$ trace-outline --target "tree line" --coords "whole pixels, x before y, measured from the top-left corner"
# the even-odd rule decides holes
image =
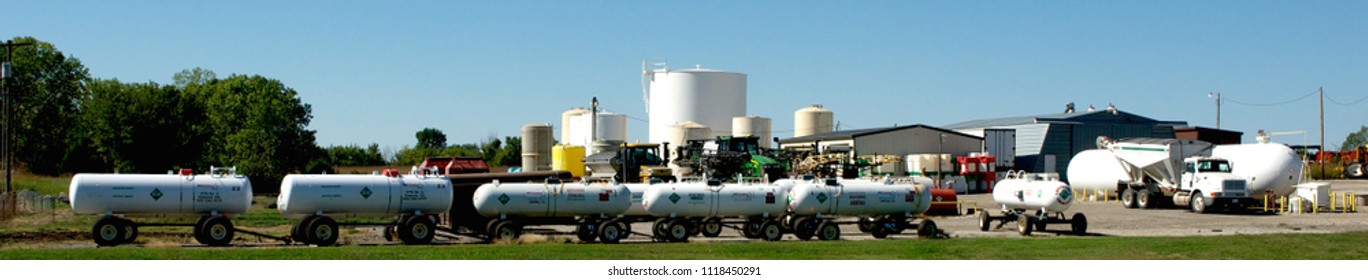
[[[297,92],[278,80],[257,75],[234,74],[220,79],[213,71],[199,68],[185,70],[173,75],[174,84],[165,85],[154,82],[129,82],[91,77],[87,68],[75,57],[63,53],[52,44],[29,37],[17,37],[12,41],[34,45],[14,48],[12,60],[13,77],[3,83],[13,110],[10,122],[1,125],[12,130],[12,147],[17,166],[35,174],[52,175],[80,172],[158,173],[181,168],[206,169],[211,166],[237,166],[239,174],[250,176],[258,192],[276,192],[281,178],[290,173],[333,173],[333,166],[414,165],[428,155],[483,156],[493,166],[520,165],[520,147],[517,137],[508,137],[501,141],[494,137],[484,143],[447,146],[444,134],[435,129],[426,129],[418,133],[418,146],[401,148],[391,160],[382,155],[378,144],[321,147],[316,143],[315,131],[307,128],[313,117],[311,106],[300,99]]]

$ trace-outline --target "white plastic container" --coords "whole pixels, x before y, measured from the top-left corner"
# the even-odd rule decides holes
[[[906,184],[897,184],[864,180],[843,180],[835,181],[833,186],[824,181],[818,180],[798,183],[790,191],[789,209],[796,215],[872,215],[903,214],[909,216],[925,212],[931,206],[931,192],[922,185]]]
[[[434,214],[446,212],[450,209],[453,196],[451,181],[443,176],[390,174],[386,175],[307,175],[293,174],[285,176],[281,185],[281,193],[278,199],[278,210],[282,215],[292,218],[301,218],[317,214],[343,218],[378,217],[396,216],[402,213],[411,213]]]
[[[784,215],[786,197],[779,187],[774,185],[746,184],[726,184],[710,185],[704,182],[689,182],[685,183],[657,184],[648,189],[644,196],[643,205],[646,211],[657,217],[754,217],[759,216],[776,217]]]
[[[1311,182],[1296,185],[1296,196],[1304,200],[1310,205],[1323,206],[1328,206],[1330,200],[1331,184],[1328,182]]]
[[[78,174],[73,177],[69,189],[73,214],[120,214],[134,216],[187,216],[202,215],[214,213],[230,216],[247,212],[250,205],[252,196],[251,183],[246,176],[227,174],[192,174],[188,169],[178,174]]]
[[[1003,205],[1009,209],[1044,210],[1052,213],[1065,211],[1073,204],[1074,194],[1070,186],[1057,180],[1038,180],[1029,176],[1025,178],[1013,178],[1005,179],[997,183],[993,191],[993,198],[995,202]]]
[[[478,213],[485,217],[571,217],[589,215],[602,215],[615,216],[624,214],[631,205],[631,192],[623,185],[575,183],[488,183],[480,186],[473,195],[473,203]]]

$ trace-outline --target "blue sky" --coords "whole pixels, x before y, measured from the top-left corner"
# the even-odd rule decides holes
[[[758,1],[493,1],[489,2],[409,1],[5,1],[0,16],[0,37],[35,36],[82,60],[95,77],[170,83],[174,72],[200,66],[220,74],[255,74],[278,79],[300,92],[304,102],[311,104],[320,145],[379,143],[390,151],[415,142],[414,132],[429,126],[444,131],[452,144],[475,142],[492,135],[517,135],[523,123],[559,123],[560,112],[598,97],[605,108],[645,120],[640,81],[641,60],[666,57],[675,69],[694,66],[748,73],[749,113],[773,118],[775,136],[791,137],[793,111],[817,102],[832,110],[843,128],[864,128],[921,123],[936,126],[976,119],[1056,113],[1068,102],[1101,108],[1110,102],[1130,113],[1215,127],[1215,105],[1206,92],[1223,92],[1222,128],[1242,131],[1250,143],[1255,130],[1306,131],[1310,143],[1318,141],[1317,98],[1296,99],[1324,87],[1326,94],[1326,144],[1337,148],[1347,134],[1368,123],[1368,102],[1355,103],[1368,93],[1368,1]],[[646,122],[630,121],[630,138],[646,140]],[[1275,138],[1279,142],[1301,144],[1301,135]]]

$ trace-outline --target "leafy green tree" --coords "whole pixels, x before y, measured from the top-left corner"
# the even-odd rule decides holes
[[[416,137],[418,141],[416,147],[421,148],[437,149],[438,150],[445,148],[447,144],[447,138],[445,134],[439,130],[434,128],[426,128],[416,132]]]
[[[384,160],[383,156],[379,150],[379,144],[373,143],[364,148],[358,145],[336,146],[328,147],[326,151],[333,165],[338,166],[377,166],[386,164]]]
[[[30,46],[21,46],[13,49],[12,68],[15,73],[4,85],[13,103],[12,124],[3,124],[7,127],[12,126],[15,137],[12,146],[15,157],[34,173],[51,175],[65,171],[67,162],[81,152],[82,134],[76,128],[81,102],[88,93],[84,81],[89,79],[88,69],[77,58],[66,55],[47,42],[39,41],[32,37],[17,37],[12,40],[16,43],[34,43]]]
[[[196,127],[204,121],[202,105],[189,99],[174,87],[157,85],[157,83],[125,84],[115,80],[97,80],[88,83],[91,94],[83,103],[81,118],[84,133],[97,157],[107,166],[118,172],[141,173],[158,172],[181,167],[196,167],[201,156],[206,138]]]
[[[226,79],[214,80],[201,84],[191,84],[186,87],[186,91],[204,100],[206,121],[204,126],[210,133],[210,144],[206,148],[206,158],[211,164],[238,166],[239,172],[252,177],[256,188],[262,192],[278,192],[278,182],[287,173],[304,171],[309,164],[324,153],[315,144],[315,131],[305,129],[311,120],[311,106],[302,102],[295,91],[279,81],[259,76],[233,75]]]
[[[1361,129],[1357,132],[1349,134],[1344,141],[1340,150],[1343,151],[1352,151],[1359,147],[1361,147],[1368,143],[1368,126],[1361,126]]]
[[[173,80],[177,89],[184,89],[190,85],[194,85],[203,84],[217,79],[216,75],[213,71],[197,67],[192,69],[186,69],[173,75]]]
[[[498,150],[489,161],[493,163],[496,166],[522,166],[521,158],[522,159],[521,141],[520,137],[512,136],[506,136],[503,142],[504,143],[503,147]],[[551,155],[544,155],[549,157]]]

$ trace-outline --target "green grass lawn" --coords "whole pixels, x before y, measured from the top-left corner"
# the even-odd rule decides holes
[[[1201,259],[1368,259],[1368,247],[1362,246],[1368,239],[1366,233],[1343,233],[1339,234],[1303,234],[1245,235],[1210,237],[1098,237],[1076,238],[987,238],[932,240],[892,240],[819,242],[813,241],[656,244],[530,244],[419,246],[346,246],[321,248],[299,247],[221,248],[150,248],[128,247],[60,249],[0,249],[0,259],[32,259],[55,260],[78,259],[185,259],[240,260],[350,259],[369,260],[452,259],[456,260],[477,259],[519,260],[532,259],[649,260],[740,259],[771,260],[806,259],[867,260],[899,259],[1002,260],[1035,259],[1053,260],[1064,259],[1169,259],[1178,260]]]
[[[26,174],[14,173],[11,180],[15,190],[31,189],[44,194],[54,195],[68,191],[71,179],[71,175],[54,177]]]

